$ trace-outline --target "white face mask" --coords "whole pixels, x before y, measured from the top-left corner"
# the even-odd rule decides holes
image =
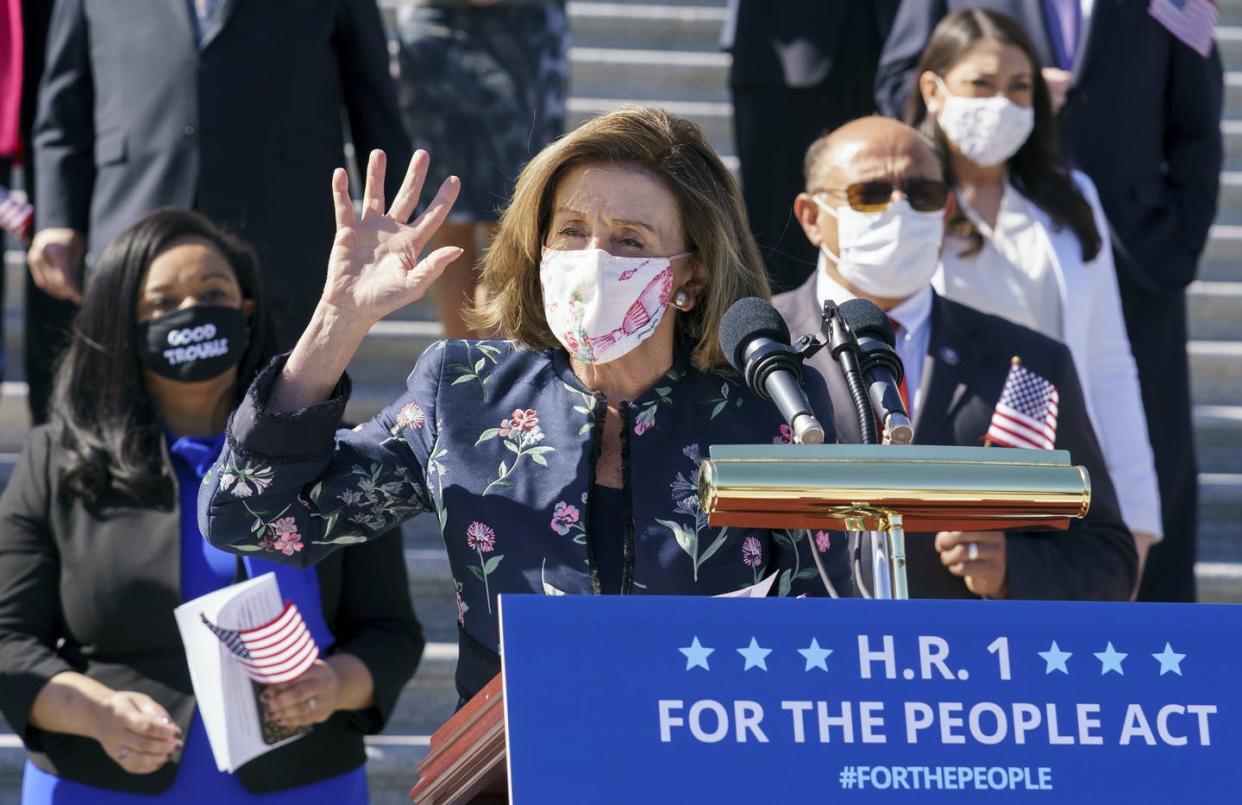
[[[815,201],[823,210],[837,219],[840,256],[834,254],[825,246],[820,247],[825,257],[833,263],[849,286],[871,297],[893,299],[911,296],[929,283],[937,268],[944,227],[943,211],[920,212],[911,207],[906,199],[890,203],[885,210],[873,213],[857,211],[847,205],[834,208],[816,195]]]
[[[940,128],[961,154],[977,165],[987,167],[1005,162],[1026,142],[1034,127],[1034,111],[1032,107],[1023,107],[1002,96],[980,98],[962,97],[950,94],[941,79],[936,77],[944,96],[943,107],[937,118]]]
[[[637,347],[655,331],[668,306],[673,284],[672,260],[685,256],[689,252],[665,257],[619,257],[597,248],[568,251],[545,249],[540,266],[540,275],[546,319],[554,335],[571,354],[586,363],[602,364],[617,360]]]

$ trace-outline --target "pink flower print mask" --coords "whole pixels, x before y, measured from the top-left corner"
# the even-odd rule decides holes
[[[687,256],[689,252],[663,257],[618,257],[598,248],[568,251],[544,249],[540,270],[545,314],[550,328],[562,345],[575,357],[590,364],[605,364],[621,358],[647,339],[656,329],[667,309],[672,291],[672,260]]]

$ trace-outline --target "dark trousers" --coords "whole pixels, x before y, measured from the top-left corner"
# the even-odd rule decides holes
[[[855,118],[874,111],[869,82],[862,93],[850,82],[844,87],[831,77],[817,86],[803,89],[777,86],[732,85],[735,139],[740,165],[742,191],[752,231],[764,258],[774,294],[800,286],[816,268],[817,254],[793,214],[794,197],[805,189],[803,162],[807,149],[818,137]]]
[[[1184,292],[1173,295],[1153,295],[1140,290],[1126,280],[1124,270],[1118,274],[1124,314],[1138,373],[1161,497],[1164,540],[1151,549],[1138,598],[1147,601],[1192,602],[1196,596],[1195,566],[1198,522],[1198,486],[1187,349],[1186,302]]]
[[[56,299],[43,292],[35,284],[27,266],[23,260],[20,270],[24,272],[23,359],[25,375],[28,386],[28,403],[32,424],[44,424],[48,419],[48,407],[55,367],[68,343],[73,318],[78,310],[76,305]],[[34,197],[33,164],[26,164],[24,176],[25,189],[32,203],[38,203]],[[13,172],[9,163],[0,159],[0,184],[12,188]],[[9,370],[13,356],[7,352],[10,345],[5,345],[6,360],[0,366],[3,371],[2,376],[13,376]],[[0,310],[4,309],[5,283],[0,279]],[[25,249],[28,245],[9,239],[9,246]]]

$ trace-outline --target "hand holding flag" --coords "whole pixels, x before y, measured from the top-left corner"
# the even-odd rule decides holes
[[[296,679],[309,669],[319,657],[318,648],[294,603],[290,600],[277,617],[265,624],[250,629],[232,630],[213,625],[204,615],[200,615],[203,624],[214,633],[236,658],[247,675],[259,684],[276,685]]]

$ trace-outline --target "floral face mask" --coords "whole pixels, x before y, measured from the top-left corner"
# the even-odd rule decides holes
[[[600,249],[564,250],[545,249],[540,268],[545,315],[553,333],[571,355],[586,363],[603,364],[617,360],[632,351],[655,331],[669,304],[673,283],[672,260],[687,256],[688,252],[665,257],[619,257]]]

